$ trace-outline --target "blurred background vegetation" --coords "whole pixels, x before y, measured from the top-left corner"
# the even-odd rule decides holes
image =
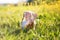
[[[30,5],[28,4],[28,6],[25,5],[25,4],[24,5],[17,4],[17,6],[16,5],[15,6],[11,4],[8,4],[8,5],[0,5],[0,40],[60,40],[60,0],[33,0],[33,1],[31,0],[27,1],[31,3],[32,2],[32,4],[34,4],[34,5],[32,5],[30,4]],[[30,29],[29,31],[26,32],[25,30],[24,31],[21,29],[21,21],[22,21],[22,17],[23,17],[23,12],[27,10],[31,10],[31,11],[34,11],[35,13],[37,13],[38,16],[38,18],[36,19],[37,25],[36,25],[36,30]],[[36,1],[34,2],[34,1]],[[36,2],[36,3],[35,2]],[[35,4],[34,3],[35,3]],[[39,19],[39,20],[38,20]]]

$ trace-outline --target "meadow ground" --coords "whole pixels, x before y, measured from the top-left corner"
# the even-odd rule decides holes
[[[33,6],[29,5],[31,6],[0,6],[0,40],[60,40],[60,2],[56,2],[55,4],[51,5],[45,3],[41,5],[37,5]],[[37,20],[36,18],[37,25],[36,26],[36,30],[31,29],[27,32],[23,32],[25,31],[21,30],[21,26],[20,28],[23,14],[23,12],[27,10],[30,10],[35,12],[36,14],[37,12],[38,18]],[[39,19],[39,20],[38,21],[38,19]]]

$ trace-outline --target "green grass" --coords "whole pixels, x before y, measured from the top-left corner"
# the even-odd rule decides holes
[[[51,5],[44,4],[37,6],[15,6],[17,7],[13,6],[0,6],[0,40],[60,40],[60,5],[59,7],[60,4],[56,3],[57,4]],[[30,29],[30,30],[26,32],[26,31],[21,30],[21,23],[23,12],[27,10],[31,10],[37,13],[38,14],[39,22],[36,18],[37,23],[36,28],[36,30]]]

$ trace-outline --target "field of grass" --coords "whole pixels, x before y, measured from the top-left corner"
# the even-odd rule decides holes
[[[37,6],[30,6],[32,5],[28,6],[0,6],[0,40],[60,40],[60,1],[58,2],[54,3],[56,4],[50,5],[45,3],[41,5],[37,5],[39,6],[35,5]],[[36,28],[36,30],[31,29],[27,32],[26,32],[22,30],[21,29],[21,23],[24,10],[25,12],[26,10],[30,10],[35,12],[36,14],[37,12],[38,18],[37,20],[36,18],[37,23]],[[38,19],[39,19],[39,20],[38,21]]]

